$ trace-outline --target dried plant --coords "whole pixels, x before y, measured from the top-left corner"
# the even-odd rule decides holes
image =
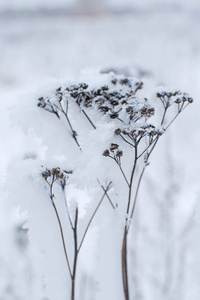
[[[155,109],[150,104],[147,98],[140,98],[137,93],[144,87],[142,82],[134,82],[132,78],[118,77],[119,78],[111,77],[111,81],[109,85],[105,85],[95,89],[90,89],[88,85],[83,83],[64,88],[57,88],[54,98],[39,98],[38,106],[54,114],[59,118],[63,113],[71,130],[72,137],[81,151],[81,147],[78,141],[78,134],[73,128],[68,115],[69,105],[70,101],[75,103],[94,129],[96,128],[94,111],[98,114],[103,114],[109,122],[114,122],[115,129],[113,133],[115,137],[113,141],[110,145],[102,154],[106,157],[112,159],[118,167],[127,187],[127,198],[124,205],[125,210],[124,231],[121,250],[123,287],[125,299],[129,300],[128,269],[127,255],[128,247],[128,235],[131,222],[133,218],[138,194],[143,175],[147,165],[148,165],[150,156],[160,138],[179,115],[189,104],[194,100],[186,94],[179,91],[157,93],[156,96],[163,108],[160,114],[160,122],[159,126],[149,123],[149,119],[154,115]],[[134,152],[130,158],[126,152],[121,150],[121,144],[126,146]],[[123,159],[129,160],[131,168],[129,172],[123,168]],[[107,193],[109,186],[104,189],[104,197]],[[171,120],[166,122],[166,115]],[[114,141],[118,138],[120,145]],[[174,109],[170,110],[171,107],[175,108],[175,114]],[[143,166],[139,169],[139,164]],[[136,170],[138,175],[136,177]]]
[[[65,193],[65,190],[67,183],[68,176],[74,172],[70,171],[62,171],[58,166],[57,168],[47,169],[41,173],[43,178],[49,186],[49,195],[59,226],[62,242],[64,252],[71,281],[71,300],[75,300],[75,286],[77,266],[79,253],[84,242],[86,235],[93,220],[103,201],[106,195],[110,199],[108,192],[111,189],[111,182],[104,188],[102,185],[103,192],[102,196],[87,223],[83,234],[79,240],[78,231],[79,209],[76,205],[75,214],[73,221],[69,211],[68,204]],[[66,242],[61,219],[55,202],[54,185],[56,182],[60,184],[63,192],[63,197],[65,201],[67,213],[69,224],[73,233],[73,237],[74,251],[73,261],[70,263]]]
[[[193,99],[186,94],[177,91],[173,93],[162,92],[164,93],[157,93],[157,97],[161,102],[164,108],[161,119],[159,129],[151,124],[145,124],[141,126],[136,125],[137,121],[133,120],[134,125],[129,122],[128,126],[124,126],[115,130],[115,134],[121,137],[122,141],[126,143],[132,147],[134,151],[131,174],[125,174],[125,173],[122,167],[122,161],[123,152],[119,149],[119,145],[115,144],[111,144],[110,148],[104,151],[103,155],[114,160],[123,176],[127,185],[128,193],[128,198],[126,204],[126,213],[124,231],[121,254],[122,256],[122,275],[125,299],[128,300],[130,299],[129,293],[128,276],[127,249],[127,239],[132,218],[135,210],[136,202],[142,178],[147,165],[149,164],[149,158],[160,137],[169,127],[177,117],[189,104],[193,102]],[[176,113],[169,122],[170,123],[165,124],[165,120],[168,109],[173,105],[177,106]],[[136,169],[139,161],[142,157],[144,161],[142,171],[141,169],[138,178],[135,178]],[[135,179],[136,184],[136,188],[133,192],[133,185]],[[140,112],[140,120],[144,115]],[[146,117],[149,117],[149,114],[145,112]],[[126,124],[125,121],[122,123]],[[147,122],[145,118],[145,123]]]

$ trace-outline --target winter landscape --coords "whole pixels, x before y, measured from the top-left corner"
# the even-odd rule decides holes
[[[55,300],[156,300],[198,300],[200,295],[200,265],[199,250],[200,216],[199,159],[200,143],[198,110],[200,90],[200,5],[197,0],[185,1],[157,0],[127,1],[115,0],[94,1],[84,0],[54,0],[48,1],[0,0],[0,106],[1,110],[0,185],[1,192],[0,213],[0,300]]]

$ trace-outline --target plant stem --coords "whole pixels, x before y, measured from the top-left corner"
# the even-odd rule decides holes
[[[129,296],[128,279],[128,273],[127,256],[127,236],[128,232],[126,226],[124,230],[124,231],[122,247],[121,253],[122,257],[121,256],[122,262],[122,273],[123,285],[125,300],[129,300]]]
[[[132,170],[129,184],[129,188],[128,201],[126,214],[126,221],[124,229],[124,234],[123,239],[121,252],[122,266],[122,273],[123,285],[125,300],[129,300],[129,295],[128,276],[128,268],[127,259],[128,261],[127,254],[127,246],[128,228],[128,217],[130,206],[131,201],[132,185],[135,172],[137,163],[137,143],[135,143],[135,151],[134,162]]]
[[[78,215],[78,208],[76,208],[75,219],[73,230],[74,242],[74,255],[73,272],[71,278],[71,285],[72,283],[71,290],[71,300],[75,300],[75,287],[76,271],[77,267],[78,253],[78,246],[77,231]]]
[[[78,252],[79,252],[81,248],[86,235],[92,221],[100,206],[105,196],[110,188],[112,182],[110,182],[108,186],[107,186],[101,199],[93,213],[90,219],[83,235],[82,239],[78,248]]]
[[[127,210],[126,212],[128,216],[130,205],[131,199],[132,189],[132,185],[135,172],[137,163],[137,144],[135,144],[135,151],[134,162],[131,174],[129,185],[129,191],[128,200]],[[127,223],[126,224],[127,226]]]
[[[129,232],[130,224],[131,221],[135,210],[136,202],[138,194],[141,181],[146,167],[147,166],[143,167],[142,171],[139,178],[137,186],[135,195],[133,205],[131,212],[130,217],[128,228],[128,230]]]
[[[124,178],[128,186],[129,186],[129,183],[123,170],[120,163],[118,163],[116,159],[115,160],[117,163]]]
[[[50,198],[56,215],[58,222],[60,230],[62,241],[64,252],[68,267],[71,278],[72,277],[72,273],[70,265],[68,256],[65,244],[65,242],[63,230],[61,222],[58,211],[53,198],[54,198],[53,191],[53,184],[56,181],[52,181],[52,182],[50,185],[49,183],[50,189]]]
[[[78,141],[76,135],[77,137],[77,134],[75,130],[73,128],[69,119],[68,114],[68,100],[67,102],[66,106],[67,104],[66,113],[64,110],[61,104],[60,103],[60,108],[62,112],[65,116],[66,118],[72,133],[72,136],[76,143],[79,148],[79,150],[80,148],[81,150],[80,145]]]
[[[126,140],[122,134],[120,134],[120,137],[127,143],[131,146],[134,147],[134,145],[127,140]]]
[[[95,130],[96,128],[96,127],[89,117],[86,113],[85,110],[82,109],[82,111],[85,116],[90,123]]]
[[[103,185],[102,186],[99,180],[98,181],[98,182],[103,190],[106,194],[106,196],[110,203],[113,209],[115,209],[115,207],[112,201],[107,193],[107,192]]]

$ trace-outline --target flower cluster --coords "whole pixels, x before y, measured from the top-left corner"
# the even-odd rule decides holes
[[[161,101],[165,109],[166,108],[167,108],[174,103],[178,104],[178,105],[182,104],[182,108],[185,103],[191,103],[193,102],[193,98],[189,97],[188,94],[184,93],[179,92],[181,91],[169,92],[164,92],[166,91],[159,93],[157,93],[157,96]]]
[[[144,83],[140,82],[133,82],[133,80],[123,77],[125,78],[111,78],[110,86],[106,85],[99,87],[95,89],[89,89],[89,85],[85,83],[81,83],[77,85],[72,85],[63,89],[64,88],[59,87],[55,93],[55,97],[51,99],[42,97],[38,99],[38,106],[50,112],[56,114],[59,118],[59,112],[64,112],[63,105],[65,101],[73,100],[82,109],[88,108],[92,108],[106,115],[112,119],[117,119],[127,124],[127,117],[129,122],[135,122],[143,117],[148,118],[154,114],[154,108],[148,104],[147,99],[140,100],[136,99],[136,95],[137,91],[142,89]]]
[[[47,97],[48,98],[41,97],[37,100],[39,101],[38,103],[38,107],[42,108],[51,113],[53,113],[59,118],[60,118],[59,115],[58,111],[59,111],[58,107],[52,103],[50,99]]]
[[[52,180],[57,179],[62,179],[64,177],[64,173],[61,171],[59,167],[55,168],[53,168],[50,170],[51,169],[46,169],[46,171],[42,172],[42,177],[46,179],[49,179],[47,178],[51,177],[54,179]]]
[[[120,159],[123,155],[123,151],[119,149],[119,145],[115,143],[111,143],[110,148],[105,150],[103,153],[103,155],[107,157],[107,156],[112,158],[118,162],[119,163],[120,163]]]
[[[142,101],[140,101],[140,105],[136,100],[135,94],[138,90],[142,89],[143,83],[141,82],[132,83],[130,79],[126,78],[118,79],[115,78],[110,81],[115,87],[111,86],[110,88],[106,85],[96,89],[88,90],[86,83],[85,85],[81,84],[78,86],[68,88],[70,95],[80,107],[84,108],[88,108],[92,107],[105,114],[112,119],[119,119],[123,122],[124,111],[129,117],[129,121],[133,120],[135,121],[140,118],[144,116],[149,117],[154,114],[154,109],[148,103],[146,98],[141,106]],[[122,88],[123,85],[126,88]]]
[[[125,139],[126,138],[130,139],[130,141],[134,142],[133,145],[134,146],[140,142],[142,138],[146,136],[149,137],[149,140],[152,140],[152,138],[162,135],[163,131],[160,130],[155,127],[155,126],[151,124],[147,124],[139,127],[134,128],[136,129],[131,130],[128,128],[122,129],[118,128],[115,130],[115,134],[120,136]]]
[[[53,184],[54,182],[58,180],[62,188],[64,189],[66,185],[66,174],[72,174],[72,171],[61,171],[59,167],[56,168],[48,169],[42,172],[42,176],[49,184]]]

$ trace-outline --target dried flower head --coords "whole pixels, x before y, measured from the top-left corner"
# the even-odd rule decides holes
[[[47,177],[51,177],[51,170],[49,170],[47,169],[46,171],[42,172],[42,177],[46,180],[49,178]]]
[[[121,133],[121,129],[119,128],[115,130],[115,134],[118,135],[122,134]]]
[[[112,152],[113,152],[119,148],[119,145],[114,143],[111,143],[110,150]]]
[[[103,152],[103,156],[107,156],[106,157],[110,155],[110,153],[108,149]]]
[[[62,170],[58,167],[55,168],[49,169],[47,169],[42,172],[42,177],[49,183],[47,184],[52,184],[57,181],[58,181],[62,188],[64,191],[64,189],[66,185],[67,178],[69,177],[69,174],[72,174],[72,171],[65,171],[67,170],[61,171]]]
[[[123,156],[123,151],[119,150],[116,152],[116,157],[120,157],[119,158]]]

